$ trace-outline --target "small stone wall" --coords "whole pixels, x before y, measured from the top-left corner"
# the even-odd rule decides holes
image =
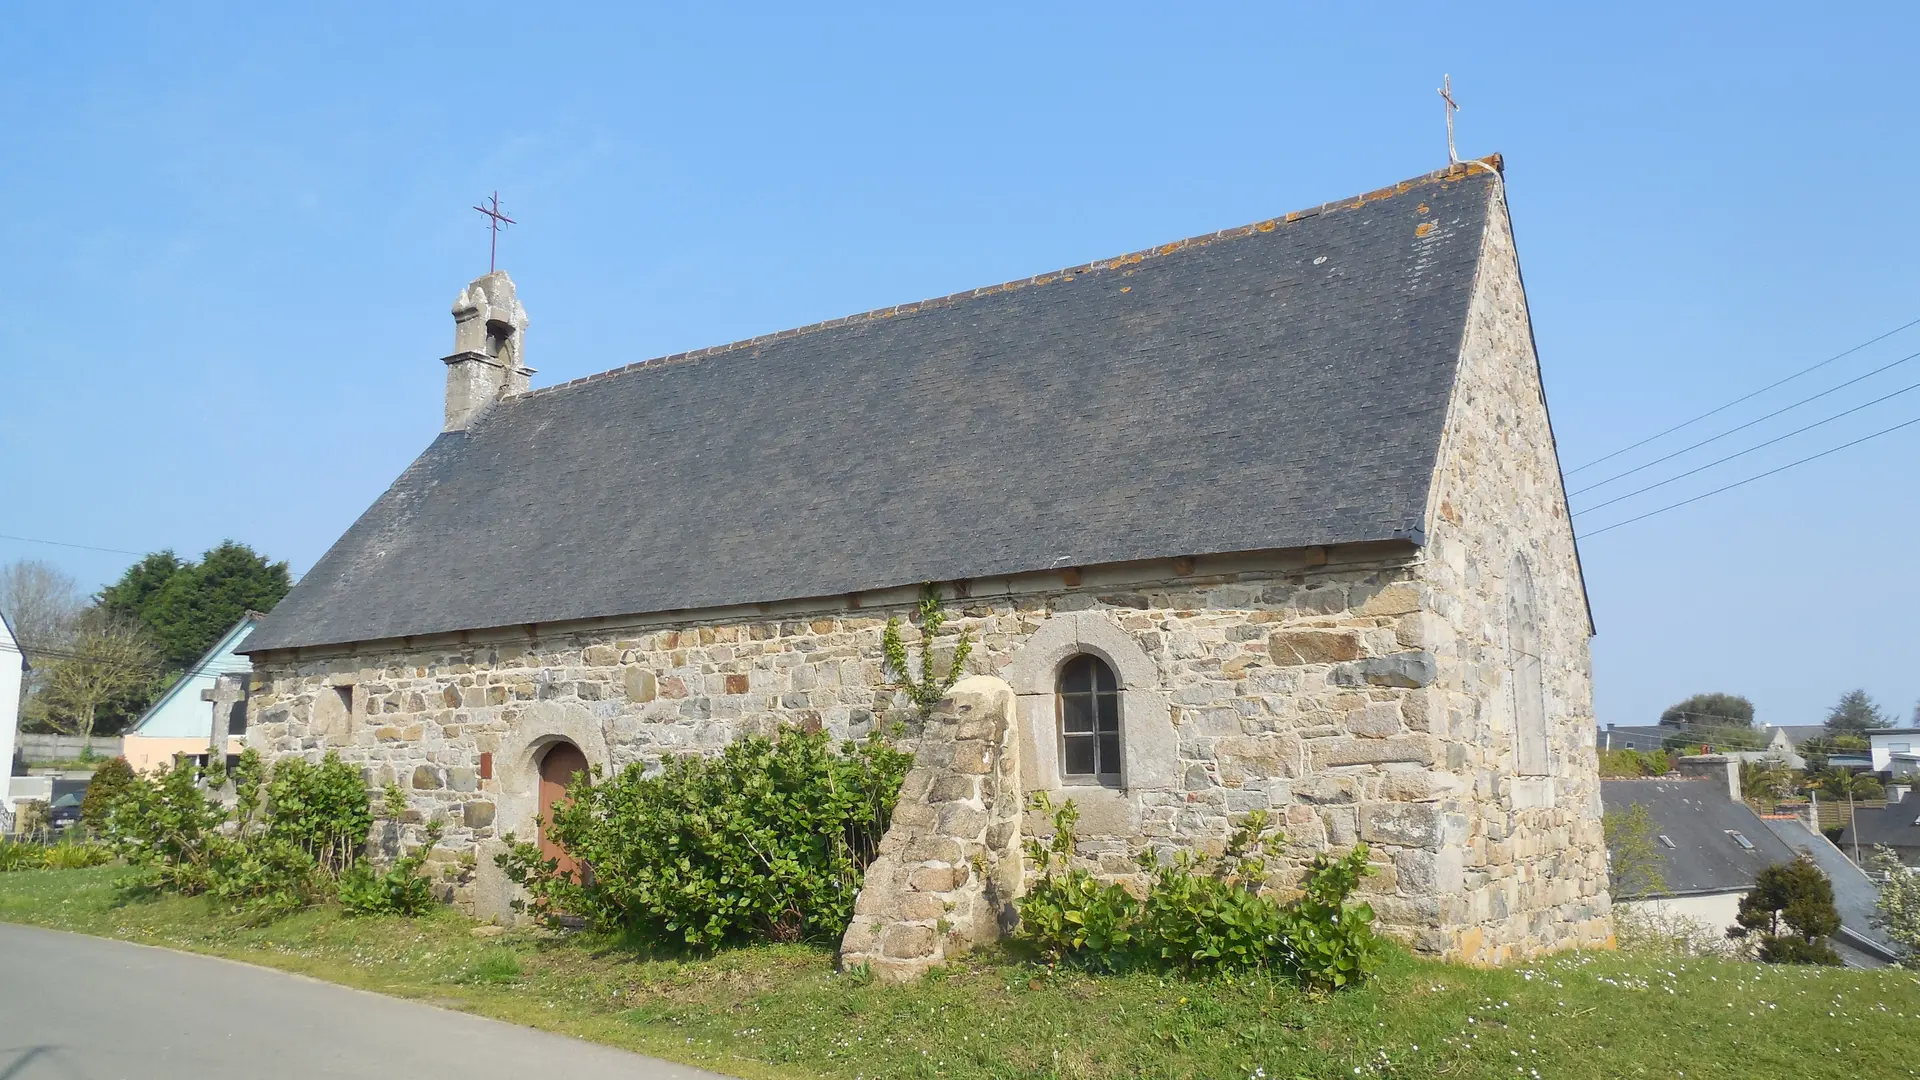
[[[877,857],[869,867],[841,948],[842,967],[864,965],[885,981],[908,981],[970,947],[995,940],[1014,922],[1011,903],[1021,884],[1020,819],[1022,811],[1013,690],[1000,679],[980,675],[960,681],[930,715],[914,748],[915,764],[904,779],[900,799]]]

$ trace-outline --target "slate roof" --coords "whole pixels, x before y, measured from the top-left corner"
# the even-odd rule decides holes
[[[1878,889],[1859,866],[1824,836],[1813,833],[1802,820],[1795,818],[1769,818],[1764,824],[1795,852],[1806,854],[1828,877],[1834,890],[1835,906],[1845,929],[1866,941],[1867,945],[1890,953],[1881,960],[1894,957],[1894,943],[1872,922],[1878,899]]]
[[[1856,808],[1853,813],[1853,823],[1844,829],[1838,842],[1845,851],[1855,840],[1854,830],[1857,826],[1859,844],[1863,851],[1873,845],[1912,849],[1920,848],[1920,795],[1910,790],[1901,801],[1878,808],[1866,809]]]
[[[1754,885],[1759,871],[1773,864],[1791,861],[1795,854],[1747,805],[1729,799],[1725,781],[1694,779],[1612,779],[1602,781],[1603,805],[1609,814],[1636,805],[1644,806],[1658,833],[1673,843],[1656,842],[1667,890],[1663,895],[1676,896],[1746,891]],[[1728,833],[1737,832],[1753,845],[1749,850]]]
[[[619,369],[503,401],[465,432],[443,433],[300,581],[246,644],[248,652],[522,624],[736,605],[1111,562],[1393,539],[1423,543],[1428,494],[1496,179],[1485,167],[1431,175],[1341,203],[1057,273]]]

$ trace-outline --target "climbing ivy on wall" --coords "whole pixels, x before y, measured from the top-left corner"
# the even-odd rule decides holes
[[[919,674],[915,676],[898,617],[890,617],[883,632],[884,674],[907,694],[923,720],[959,679],[972,647],[971,634],[965,630],[961,631],[944,674],[937,663],[935,644],[947,617],[938,586],[928,582],[923,588],[917,607],[920,635]]]

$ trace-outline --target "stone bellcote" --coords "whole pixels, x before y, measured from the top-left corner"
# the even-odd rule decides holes
[[[529,319],[517,299],[514,283],[505,271],[495,271],[473,281],[458,296],[451,307],[455,322],[455,352],[443,359],[448,368],[443,431],[465,430],[500,398],[528,391],[533,370],[525,365],[524,336]]]

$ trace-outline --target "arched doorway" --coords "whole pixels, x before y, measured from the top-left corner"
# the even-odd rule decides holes
[[[539,846],[542,857],[557,860],[560,871],[577,871],[577,862],[549,838],[549,827],[555,803],[565,799],[566,789],[578,773],[589,771],[586,755],[572,742],[560,741],[552,745],[540,759],[539,770],[538,809],[542,822],[539,832]]]

